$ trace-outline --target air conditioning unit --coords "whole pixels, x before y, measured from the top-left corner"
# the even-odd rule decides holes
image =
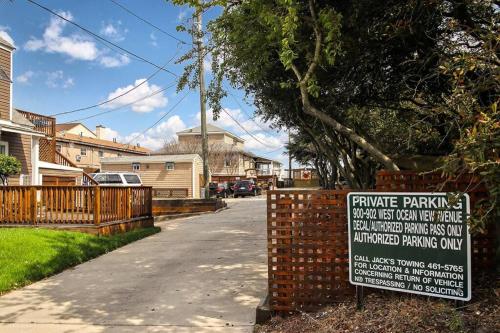
[[[80,155],[76,155],[76,161],[79,162],[81,161],[81,156]]]

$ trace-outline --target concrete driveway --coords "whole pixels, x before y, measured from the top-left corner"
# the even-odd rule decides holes
[[[162,232],[124,247],[47,279],[0,297],[0,332],[48,332],[198,332],[252,332],[256,307],[261,299],[265,297],[267,286],[265,198],[229,199],[229,209],[217,213],[159,223]]]

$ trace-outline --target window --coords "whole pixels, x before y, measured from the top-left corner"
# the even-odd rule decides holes
[[[132,163],[132,170],[135,171],[139,171],[140,169],[140,163]]]
[[[174,170],[175,164],[174,162],[166,162],[165,165],[165,169],[170,171],[173,170]]]
[[[118,153],[117,156],[120,157],[123,155],[120,153]]]
[[[0,154],[8,155],[9,151],[8,146],[8,142],[2,141],[0,141]]]
[[[99,150],[98,153],[98,157],[103,157],[104,156],[104,152],[101,150]]]
[[[80,162],[81,160],[81,155],[76,155],[75,157],[77,162]]]
[[[106,183],[111,184],[121,184],[123,183],[121,178],[120,175],[116,174],[106,174],[107,178]]]
[[[80,156],[81,155],[82,156],[86,156],[87,150],[86,148],[81,148]]]
[[[224,166],[226,167],[230,167],[232,164],[231,158],[230,157],[226,157],[224,160]]]
[[[98,174],[98,175],[93,176],[93,179],[100,184],[101,183],[105,183],[106,181],[106,175],[102,174]]]
[[[61,153],[62,147],[60,144],[56,144],[56,151],[60,153]]]
[[[141,184],[140,178],[136,175],[132,174],[125,174],[124,177],[127,183],[130,184]]]

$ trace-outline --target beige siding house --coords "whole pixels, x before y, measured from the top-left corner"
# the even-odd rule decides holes
[[[254,159],[255,155],[244,150],[244,140],[232,133],[211,124],[207,124],[209,167],[212,182],[219,182],[236,181],[234,180],[256,177],[253,171],[255,167]],[[188,152],[195,152],[201,155],[201,126],[177,132],[179,149]]]
[[[164,196],[169,197],[172,192],[174,197],[179,197],[200,198],[200,181],[203,173],[202,168],[202,161],[199,155],[195,154],[185,154],[183,155],[165,155],[116,157],[112,158],[101,158],[101,165],[102,172],[134,172],[140,175],[144,186],[153,186],[155,196],[159,197]]]
[[[57,139],[57,143],[56,147],[57,151],[76,165],[89,173],[95,172],[101,170],[101,158],[107,158],[125,156],[141,156],[150,154],[149,149],[135,145],[128,145],[117,142],[116,139],[110,140],[103,139],[102,134],[104,126],[97,126],[95,132],[89,129],[80,123],[72,123],[70,124],[60,124],[56,125]]]

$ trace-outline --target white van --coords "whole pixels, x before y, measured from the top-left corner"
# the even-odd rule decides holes
[[[90,174],[95,181],[100,185],[107,186],[124,186],[122,187],[131,186],[142,186],[142,182],[139,175],[135,173],[125,172],[105,172],[101,173],[96,173]]]

